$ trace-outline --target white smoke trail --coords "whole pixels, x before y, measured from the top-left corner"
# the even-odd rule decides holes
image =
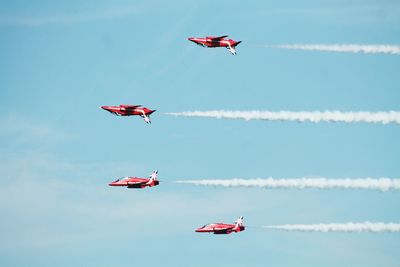
[[[398,223],[369,222],[357,223],[350,222],[348,223],[340,223],[318,224],[289,224],[281,225],[263,226],[263,228],[278,230],[293,231],[316,232],[372,232],[376,233],[381,232],[400,232],[400,224]]]
[[[212,111],[191,111],[175,113],[167,113],[167,115],[193,117],[201,117],[214,118],[254,120],[285,121],[294,121],[303,122],[307,121],[317,123],[322,121],[329,122],[342,122],[351,123],[356,122],[379,123],[385,124],[392,123],[400,124],[400,111],[391,111],[369,112],[365,111],[355,112],[327,111],[315,111],[311,112],[303,111],[296,112],[292,111],[279,111],[275,112],[271,111],[234,111],[214,110]]]
[[[380,178],[364,178],[352,179],[348,178],[342,179],[312,178],[275,179],[270,177],[265,179],[258,178],[256,179],[214,179],[192,180],[185,180],[175,181],[175,183],[208,186],[235,187],[256,187],[269,189],[274,188],[283,188],[304,189],[308,188],[323,189],[364,189],[385,191],[394,190],[400,190],[400,179]]]
[[[295,44],[293,45],[280,45],[272,46],[270,47],[285,49],[301,50],[316,51],[342,52],[363,53],[369,54],[382,53],[387,54],[400,55],[400,46],[396,45],[370,45],[348,44],[334,44],[330,45],[318,44],[311,44],[307,45],[303,44]]]

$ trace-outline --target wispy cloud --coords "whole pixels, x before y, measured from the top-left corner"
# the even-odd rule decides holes
[[[64,24],[85,22],[97,20],[102,20],[120,18],[127,17],[134,14],[138,13],[140,9],[135,6],[123,6],[119,7],[114,7],[109,9],[103,10],[99,10],[86,13],[82,14],[62,14],[47,16],[18,16],[0,15],[0,24],[7,25],[13,25],[28,26],[32,27],[45,25],[50,24]]]
[[[258,10],[255,15],[265,15],[290,16],[323,17],[325,20],[330,18],[334,19],[339,23],[344,23],[348,24],[361,23],[366,24],[372,22],[396,23],[399,19],[398,13],[399,14],[400,7],[394,0],[391,4],[387,1],[385,5],[379,4],[374,5],[363,3],[360,5],[356,5],[330,6],[325,4],[320,6],[300,7],[272,8]],[[356,16],[357,20],[348,20],[352,16]]]
[[[186,184],[190,184],[204,186],[238,187],[256,187],[269,189],[276,188],[283,188],[304,189],[308,188],[323,189],[365,189],[385,191],[392,190],[400,190],[400,179],[380,178],[364,178],[352,179],[348,178],[342,179],[314,178],[303,178],[281,179],[268,178],[264,179],[259,178],[257,179],[240,179],[236,178],[234,179],[211,179],[189,180],[183,180],[175,181],[175,183]]]
[[[355,53],[376,54],[380,53],[385,54],[400,55],[400,45],[373,45],[351,44],[285,44],[283,45],[273,45],[267,46],[273,48],[285,49],[298,50],[316,51],[333,52],[348,52]]]
[[[23,117],[15,115],[6,116],[0,117],[0,123],[2,126],[0,129],[0,137],[4,140],[8,140],[13,142],[32,143],[30,144],[36,143],[37,144],[52,143],[70,140],[74,138],[74,135],[71,133],[64,132],[51,125],[40,122],[27,116]]]
[[[356,122],[379,123],[385,124],[392,123],[400,124],[400,112],[396,111],[388,111],[370,112],[366,111],[354,112],[328,111],[276,111],[278,112],[270,111],[235,111],[214,110],[210,111],[192,111],[171,113],[167,113],[168,115],[190,117],[202,117],[222,119],[233,119],[256,120],[281,121],[290,121],[305,122],[307,121],[315,123],[324,122],[341,122],[352,123]]]
[[[291,224],[279,225],[263,226],[264,228],[278,230],[292,231],[313,232],[372,232],[376,233],[385,232],[400,232],[400,223],[393,223],[373,222],[369,222],[357,223],[349,222],[347,223],[340,223],[318,224]]]

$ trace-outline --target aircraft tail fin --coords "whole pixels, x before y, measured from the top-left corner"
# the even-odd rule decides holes
[[[157,181],[158,175],[158,171],[156,170],[154,171],[153,171],[149,177],[150,178],[148,182],[146,183],[150,186],[158,185],[159,183],[158,179]]]
[[[232,55],[236,55],[237,54],[234,46],[228,46],[227,48]]]
[[[157,110],[152,110],[146,114],[143,112],[143,116],[141,116],[145,119],[144,120],[147,124],[151,124],[150,115],[156,111]]]
[[[150,116],[148,115],[144,115],[142,116],[144,120],[147,124],[151,124]]]
[[[233,231],[238,232],[243,231],[245,228],[243,221],[243,216],[241,216],[236,220],[235,224],[235,227],[232,229]]]

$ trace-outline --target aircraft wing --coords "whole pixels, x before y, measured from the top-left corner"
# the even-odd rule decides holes
[[[214,229],[214,234],[227,234],[231,232],[231,228],[223,228],[219,229]]]
[[[127,183],[129,187],[129,185],[135,186],[133,185],[139,185],[146,184],[146,182],[144,181],[140,181],[142,182],[129,182]]]
[[[144,182],[128,182],[127,187],[130,188],[141,188],[145,187],[146,182],[142,181]]]
[[[233,228],[232,226],[217,226],[212,229],[215,231],[225,231],[229,230]]]
[[[218,40],[228,37],[228,35],[223,35],[225,36],[217,36],[219,37],[211,36],[207,37],[207,39],[216,40]]]
[[[139,107],[141,107],[141,105],[122,105],[124,104],[120,105],[122,107],[126,109],[133,109]]]

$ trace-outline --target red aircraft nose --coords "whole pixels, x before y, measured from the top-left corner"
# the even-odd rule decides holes
[[[204,230],[205,226],[204,226],[196,229],[195,228],[195,232],[205,232],[205,228]]]

